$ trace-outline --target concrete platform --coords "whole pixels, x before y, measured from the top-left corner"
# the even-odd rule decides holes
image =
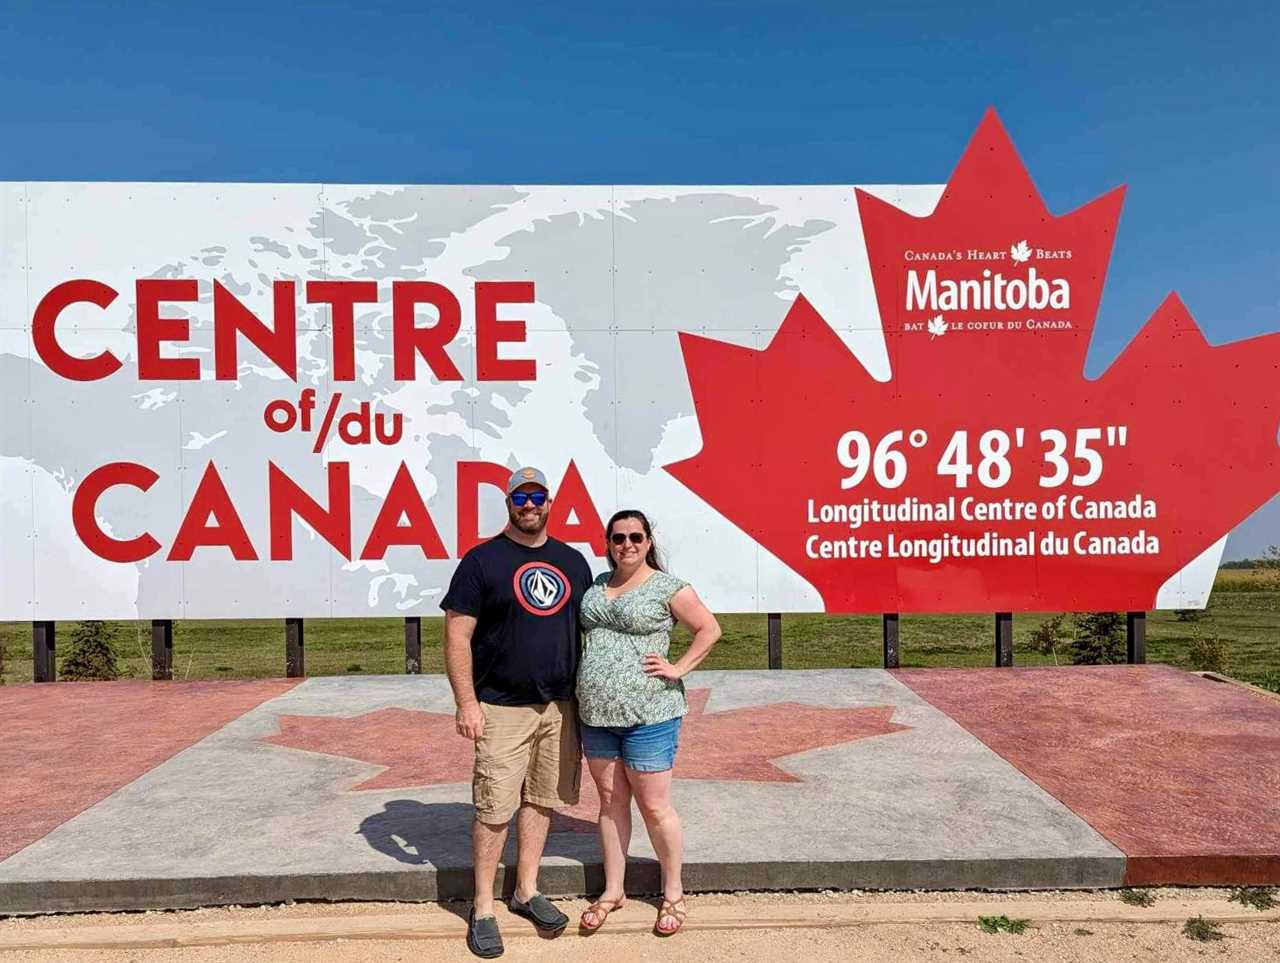
[[[1280,701],[1162,666],[1092,668],[703,672],[689,678],[692,711],[684,727],[673,792],[686,828],[686,886],[692,890],[822,888],[1086,888],[1159,883],[1280,883]],[[249,682],[69,684],[0,688],[0,913],[153,908],[308,899],[431,899],[469,896],[470,746],[453,732],[451,696],[442,676],[395,676]],[[560,896],[591,893],[601,886],[593,794],[555,817],[542,876],[543,890]],[[637,818],[631,871],[636,892],[657,888],[657,864]]]

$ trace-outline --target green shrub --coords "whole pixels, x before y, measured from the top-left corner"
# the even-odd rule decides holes
[[[1225,935],[1216,923],[1205,919],[1202,915],[1186,920],[1182,934],[1193,941],[1206,942],[1225,939]]]
[[[1003,931],[1016,935],[1025,932],[1029,925],[1029,921],[1025,919],[1011,919],[1006,915],[996,916],[979,916],[978,921],[978,926],[985,933],[993,934]]]
[[[1198,631],[1194,636],[1188,654],[1188,661],[1191,667],[1197,671],[1225,672],[1228,660],[1226,646],[1217,635],[1201,635]]]
[[[1280,693],[1280,669],[1271,669],[1265,671],[1260,675],[1246,680],[1255,685],[1273,692]]]
[[[1072,663],[1078,665],[1096,665],[1119,664],[1126,662],[1125,629],[1124,614],[1116,612],[1096,612],[1092,613],[1077,613],[1073,619],[1075,634],[1070,647]]]
[[[1119,891],[1119,897],[1121,901],[1129,905],[1144,907],[1151,907],[1156,901],[1156,896],[1147,889],[1124,888]]]
[[[94,620],[87,620],[78,623],[71,633],[70,641],[61,662],[59,674],[62,679],[73,681],[111,681],[120,677],[113,644],[115,629],[106,622]]]
[[[1233,889],[1230,894],[1229,900],[1260,911],[1266,911],[1274,908],[1277,904],[1274,887],[1256,886],[1247,886]]]

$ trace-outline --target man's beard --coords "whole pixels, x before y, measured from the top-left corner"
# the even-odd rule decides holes
[[[509,509],[509,517],[512,524],[519,530],[528,534],[538,534],[545,528],[549,512],[540,511],[532,515],[526,515],[513,509]]]

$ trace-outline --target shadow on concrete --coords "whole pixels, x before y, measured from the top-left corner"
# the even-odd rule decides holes
[[[404,799],[387,801],[382,811],[366,816],[357,831],[375,851],[406,864],[433,867],[436,877],[436,898],[441,901],[469,901],[447,908],[465,918],[472,897],[471,838],[473,806],[462,802],[430,803]],[[598,894],[604,886],[603,868],[597,861],[581,864],[582,845],[568,845],[563,835],[567,822],[575,836],[596,833],[595,824],[561,814],[557,814],[556,832],[550,835],[543,855],[574,860],[577,865],[543,866],[540,875],[543,887],[552,892],[577,891],[587,894]],[[660,891],[660,867],[654,859],[631,857],[627,872],[628,891],[639,894]],[[515,873],[499,868],[499,884],[504,900],[514,891]],[[514,870],[514,826],[508,839],[504,862]]]
[[[383,810],[365,818],[357,831],[375,851],[407,864],[435,866],[438,871],[458,862],[469,862],[469,843],[472,806],[462,803],[425,804],[414,800],[393,800],[386,803]]]

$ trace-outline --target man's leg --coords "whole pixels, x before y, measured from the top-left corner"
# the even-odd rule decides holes
[[[517,871],[515,895],[520,902],[527,902],[538,891],[537,876],[551,821],[552,809],[526,802],[521,805],[517,815]]]
[[[571,806],[578,802],[581,758],[576,719],[569,702],[551,702],[542,709],[541,719],[531,751],[527,778],[524,786],[522,805],[517,815],[518,851],[516,898],[523,902],[537,891],[537,874],[548,834],[553,809]]]
[[[473,835],[472,842],[474,882],[475,886],[474,907],[476,917],[494,916],[494,892],[497,867],[503,851],[508,832],[509,823],[489,824],[476,819],[473,823]]]
[[[531,747],[540,720],[538,714],[530,707],[504,707],[482,704],[485,715],[485,730],[476,744],[476,762],[473,777],[473,799],[475,806],[472,846],[475,889],[474,904],[476,918],[493,914],[494,892],[497,866],[501,858],[511,820],[520,805],[521,788],[527,775]]]

